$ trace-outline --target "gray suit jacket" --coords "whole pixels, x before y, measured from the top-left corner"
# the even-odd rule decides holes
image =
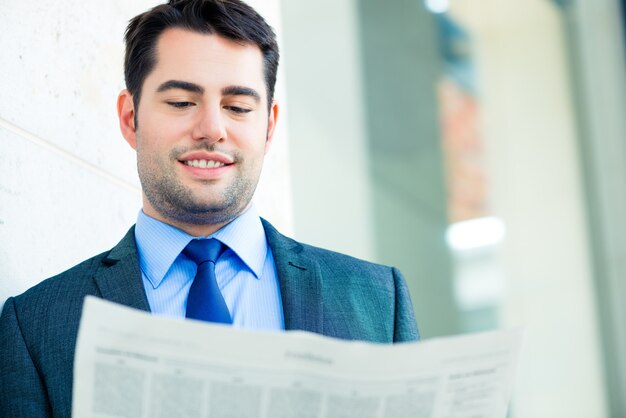
[[[48,279],[19,296],[7,300],[0,318],[0,417],[70,417],[71,409],[73,359],[79,321],[84,297],[92,295],[146,311],[150,310],[141,278],[133,227],[113,249],[92,258],[55,277]],[[280,286],[286,328],[310,331],[334,337],[388,343],[415,340],[419,337],[406,285],[398,270],[299,243],[282,235],[264,220],[266,235],[275,260]]]

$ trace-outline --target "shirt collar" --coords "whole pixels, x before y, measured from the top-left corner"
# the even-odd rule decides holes
[[[251,271],[258,280],[263,270],[268,248],[265,232],[259,216],[254,206],[252,206],[238,217],[212,235],[231,249]]]
[[[135,235],[139,256],[140,269],[155,289],[158,287],[176,259],[185,247],[194,237],[177,228],[150,217],[140,210],[135,229]],[[251,271],[257,279],[260,277],[264,264],[268,249],[264,230],[256,209],[252,206],[237,218],[210,236],[219,240],[230,248],[233,252]]]

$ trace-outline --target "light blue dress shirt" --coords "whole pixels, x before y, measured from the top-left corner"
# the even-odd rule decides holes
[[[231,314],[234,326],[257,329],[284,330],[284,319],[279,284],[273,257],[260,219],[253,206],[244,213],[224,227],[209,237],[217,239],[229,247],[216,262],[216,276],[218,284]],[[195,276],[197,265],[181,253],[184,248],[194,237],[174,227],[147,216],[143,211],[139,213],[135,229],[135,234],[143,283],[151,310],[156,314],[177,317],[185,317],[188,292]]]

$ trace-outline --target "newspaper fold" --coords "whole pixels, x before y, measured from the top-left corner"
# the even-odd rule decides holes
[[[522,339],[522,331],[494,332],[394,345],[383,345],[339,340],[299,331],[279,332],[263,332],[237,329],[225,326],[155,316],[88,296],[85,302],[78,338],[74,370],[73,417],[109,418],[113,417],[144,418],[177,417],[270,418],[375,418],[505,418]]]

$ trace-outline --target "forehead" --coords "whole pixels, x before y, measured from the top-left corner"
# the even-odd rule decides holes
[[[208,90],[214,89],[221,89],[228,86],[243,86],[253,88],[264,95],[263,55],[256,45],[236,42],[215,34],[205,34],[178,28],[172,28],[163,32],[159,38],[156,47],[156,62],[152,71],[146,79],[144,87],[152,88],[168,80],[177,80],[186,81],[198,84]]]

